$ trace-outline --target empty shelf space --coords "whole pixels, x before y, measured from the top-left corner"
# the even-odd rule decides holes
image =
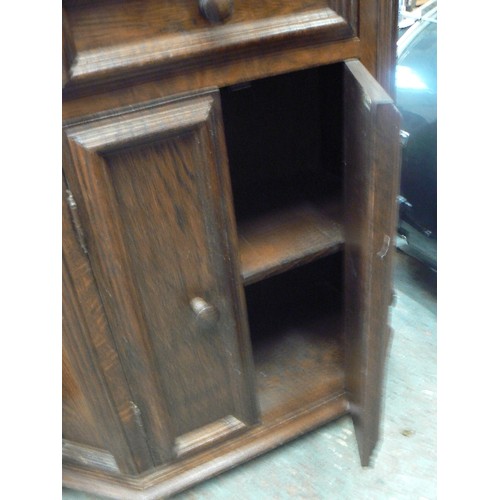
[[[334,66],[310,69],[250,82],[242,86],[221,89],[221,100],[230,174],[234,212],[238,230],[241,271],[244,284],[249,285],[336,252],[343,244],[343,218],[340,209],[343,200],[342,125],[342,111],[340,107],[341,85],[332,83],[343,81],[339,66]],[[332,213],[329,204],[336,208]]]
[[[345,380],[343,345],[342,296],[342,257],[340,253],[321,258],[308,264],[251,285],[245,289],[259,404],[263,424],[270,423],[289,416],[326,398],[343,393]]]
[[[326,315],[311,321],[285,327],[275,332],[263,341],[254,343],[254,358],[258,397],[263,423],[270,422],[295,412],[324,398],[343,392],[345,379],[343,364],[343,353],[340,342],[335,338],[335,330],[340,330],[340,316]]]
[[[242,277],[245,285],[250,284],[309,262],[320,257],[335,253],[344,242],[339,207],[334,205],[320,207],[309,203],[301,203],[300,205],[280,209],[264,214],[243,222],[238,228],[240,260]]]

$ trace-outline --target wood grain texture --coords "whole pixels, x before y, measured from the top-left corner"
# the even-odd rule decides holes
[[[160,468],[156,471],[138,478],[123,477],[118,478],[102,473],[93,472],[75,468],[69,465],[63,469],[63,484],[69,488],[82,489],[100,495],[121,500],[155,500],[168,497],[180,492],[193,485],[199,483],[275,448],[317,427],[342,416],[348,412],[348,403],[342,393],[322,400],[291,414],[284,416],[280,421],[255,427],[244,434],[216,447],[209,452],[203,453],[173,465]]]
[[[345,108],[350,111],[344,114],[345,126],[345,202],[347,207],[345,221],[345,249],[346,255],[345,274],[346,342],[346,386],[356,431],[362,464],[367,466],[378,438],[384,357],[388,331],[388,309],[391,299],[390,273],[391,269],[392,240],[396,225],[396,202],[399,162],[399,148],[398,144],[399,122],[398,113],[390,98],[358,61],[350,61],[345,65]]]
[[[394,100],[396,96],[395,83],[395,75],[397,56],[398,22],[399,6],[397,0],[382,0],[379,5],[379,26],[377,44],[377,48],[378,52],[377,57],[378,61],[376,79]]]
[[[79,51],[153,38],[160,35],[188,34],[202,30],[213,30],[211,23],[203,17],[199,9],[199,0],[170,0],[166,2],[159,0],[129,0],[118,2],[111,0],[102,0],[98,2],[75,2],[70,0],[65,3],[73,25],[74,35]],[[326,0],[290,0],[286,2],[279,0],[261,0],[257,2],[250,0],[235,0],[234,11],[229,23],[238,25],[241,29],[245,29],[245,24],[264,19],[270,19],[285,15],[300,15],[316,9],[330,8],[330,2]]]
[[[63,439],[62,448],[62,453],[63,463],[72,463],[80,466],[87,467],[94,470],[99,470],[117,475],[121,472],[113,455],[109,451],[94,448]]]
[[[387,311],[390,295],[391,236],[394,224],[398,158],[397,121],[389,98],[357,64],[320,67],[358,57],[390,93],[395,52],[396,0],[235,0],[232,14],[224,23],[212,25],[201,15],[197,0],[65,0],[63,26],[63,70],[64,170],[78,208],[86,254],[72,232],[74,249],[67,253],[65,315],[70,339],[64,345],[66,446],[65,485],[117,498],[158,498],[173,494],[270,449],[350,410],[353,414],[362,462],[367,465],[378,435],[383,366],[388,344]],[[203,326],[190,307],[192,297],[201,297],[215,311],[215,326]],[[338,262],[345,239],[345,333],[342,337],[342,279],[328,263]],[[229,113],[231,86],[250,83],[262,91],[240,99]],[[339,182],[345,191],[345,214],[331,213],[321,204],[339,197]],[[223,87],[224,125],[217,92],[212,88]],[[268,85],[260,79],[283,74]],[[293,284],[273,286],[301,275]],[[231,162],[231,180],[229,174],[225,137]],[[317,67],[298,76],[289,73]]]
[[[178,457],[183,457],[193,452],[199,452],[201,449],[210,447],[222,440],[236,433],[246,430],[246,425],[231,415],[218,420],[180,436],[176,440],[176,453]]]
[[[306,203],[270,213],[242,223],[238,228],[239,236],[239,248],[243,281],[247,285],[268,277],[288,270],[339,250],[343,243],[343,238],[340,214],[338,210],[334,215],[326,214],[318,207]]]
[[[233,14],[224,25],[211,25],[200,13],[196,2],[177,1],[165,2],[150,0],[138,2],[131,1],[123,3],[109,2],[68,6],[68,14],[71,20],[72,31],[78,53],[78,59],[71,74],[71,86],[80,86],[104,80],[116,80],[118,76],[131,76],[140,72],[156,72],[179,62],[203,58],[213,59],[214,55],[221,54],[229,55],[235,50],[245,53],[249,50],[259,50],[276,42],[292,44],[301,39],[310,41],[321,37],[325,40],[339,40],[347,38],[353,33],[349,24],[330,7],[329,2],[322,0],[280,2],[275,0],[265,0],[261,2],[235,2]]]
[[[397,0],[359,0],[359,37],[361,42],[360,53],[360,60],[369,71],[389,94],[394,98],[394,87],[396,52],[398,6]]]
[[[124,77],[129,74],[129,84],[136,85],[165,78],[165,64],[170,68],[168,79],[174,78],[177,84],[179,75],[189,75],[192,90],[214,85],[221,86],[222,77],[215,81],[217,73],[229,71],[235,76],[245,70],[245,60],[258,60],[268,52],[272,52],[261,60],[271,57],[282,64],[301,47],[319,53],[312,59],[329,57],[331,62],[358,57],[389,93],[393,96],[397,30],[397,0],[322,0],[283,2],[268,0],[264,2],[240,2],[237,15],[228,26],[215,27],[229,30],[219,36],[197,10],[195,2],[149,0],[141,2],[65,2],[71,29],[67,31],[74,47],[73,52],[78,51],[78,61],[71,73],[72,83],[66,86],[65,93],[66,98],[95,94],[96,90],[113,92],[117,85],[126,85]],[[193,78],[206,80],[209,72],[212,80],[207,84],[193,86]],[[253,77],[268,76],[263,65]],[[188,90],[185,82],[170,93]],[[223,84],[237,83],[226,76]],[[250,74],[238,81],[253,78]],[[231,36],[234,23],[238,25]],[[219,71],[211,73],[215,66]],[[346,54],[347,46],[352,50]]]
[[[358,0],[330,0],[330,7],[337,13],[344,18],[349,25],[352,31],[352,36],[358,36],[359,28],[358,7]]]
[[[89,243],[89,256],[117,348],[130,383],[133,411],[144,425],[148,440],[152,448],[153,463],[161,463],[171,458],[171,434],[166,430],[167,411],[164,407],[164,401],[160,396],[155,368],[147,357],[151,349],[143,317],[136,311],[138,302],[123,245],[116,205],[111,204],[107,198],[106,188],[112,189],[102,158],[76,143],[71,151],[70,141],[67,141],[67,157],[65,163],[65,172],[70,186],[81,212],[82,223]],[[100,232],[95,245],[92,228]]]
[[[76,237],[66,199],[66,185],[63,185],[63,389],[63,434],[65,438],[77,444],[103,450],[111,454],[123,473],[134,473],[149,468],[152,462],[141,428],[130,409],[130,394],[103,312],[89,263]]]
[[[377,33],[379,20],[378,15],[379,12],[378,7],[381,0],[358,0],[359,18],[359,25],[358,36],[360,40],[360,59],[363,64],[374,77],[376,77],[378,60],[377,58],[378,40]]]
[[[69,22],[66,11],[63,7],[62,12],[62,87],[64,87],[71,77],[72,67],[76,57],[76,49],[73,38],[73,34]]]
[[[71,353],[66,346],[64,341],[62,355],[62,376],[63,380],[62,391],[62,420],[63,432],[72,439],[83,442],[95,447],[106,446],[98,429],[97,419],[91,406],[88,401],[89,397],[79,385],[80,374],[74,366]]]
[[[234,280],[227,262],[230,258],[222,228],[227,226],[219,177],[222,169],[227,168],[217,137],[220,133],[218,100],[212,92],[200,96],[69,128],[66,133],[74,164],[70,175],[78,185],[86,215],[81,220],[89,235],[89,256],[95,267],[97,282],[102,294],[123,365],[128,373],[135,404],[140,412],[156,464],[164,463],[173,458],[175,438],[230,414],[249,424],[255,421],[255,405],[247,391],[248,372],[244,372],[238,337],[245,334],[237,331],[239,321],[232,301]],[[190,308],[190,299],[198,296],[203,297],[220,311],[220,321],[212,331],[201,328]]]
[[[288,326],[288,330],[284,327],[279,331],[272,332],[272,336],[268,341],[256,344],[254,350],[257,382],[258,398],[264,424],[278,421],[286,415],[302,409],[321,400],[344,392],[345,376],[342,347],[339,337],[343,321],[334,315],[326,315],[309,322],[304,322]]]
[[[276,47],[272,48],[265,46],[257,51],[245,53],[244,57],[212,57],[208,60],[197,61],[196,65],[175,67],[170,71],[164,71],[152,78],[146,74],[136,76],[123,85],[113,83],[72,90],[66,86],[63,93],[63,121],[70,122],[92,117],[100,113],[107,114],[110,110],[143,104],[177,94],[195,91],[212,87],[221,87],[306,68],[319,66],[358,57],[360,45],[359,39],[355,38],[346,41],[324,42],[309,40],[308,44],[294,44],[285,48]]]

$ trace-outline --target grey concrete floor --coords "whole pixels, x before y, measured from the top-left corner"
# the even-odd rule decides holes
[[[352,423],[349,417],[339,419],[267,454],[176,496],[176,500],[206,499],[221,500],[302,499],[389,500],[397,499],[422,500],[436,499],[436,275],[412,258],[397,252],[394,279],[397,299],[390,316],[394,334],[387,365],[383,422],[380,442],[376,451],[372,467],[364,468],[360,466]],[[63,488],[62,500],[97,500],[97,497]]]

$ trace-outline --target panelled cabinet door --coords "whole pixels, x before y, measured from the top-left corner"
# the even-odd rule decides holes
[[[251,359],[241,288],[236,268],[234,220],[228,207],[230,192],[218,92],[206,92],[187,98],[152,103],[141,108],[65,127],[65,168],[67,179],[78,205],[89,256],[106,313],[130,388],[137,417],[143,426],[155,465],[176,459],[242,430],[256,421]]]
[[[398,193],[400,152],[399,147],[399,114],[390,97],[359,61],[354,60],[344,63],[343,102],[345,205],[345,271],[346,388],[356,433],[362,464],[367,466],[378,438],[380,417],[383,371],[389,337],[388,314],[392,293],[391,278],[392,243],[397,221],[396,197]]]

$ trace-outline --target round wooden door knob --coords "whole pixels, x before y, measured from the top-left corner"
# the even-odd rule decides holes
[[[202,14],[206,19],[212,23],[218,23],[222,22],[226,20],[232,15],[234,4],[233,0],[199,0],[199,4],[200,10]]]
[[[205,326],[212,326],[216,324],[219,318],[219,313],[218,309],[214,306],[210,304],[200,297],[194,297],[190,302],[191,308],[195,315],[197,321],[200,325]]]

